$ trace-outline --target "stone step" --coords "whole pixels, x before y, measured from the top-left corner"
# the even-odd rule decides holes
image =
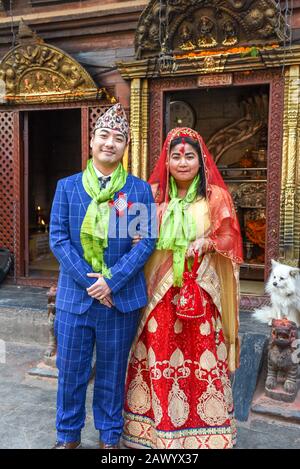
[[[0,339],[5,341],[18,343],[31,344],[44,345],[48,344],[49,329],[47,307],[43,310],[26,308],[11,307],[7,308],[0,305]]]
[[[10,341],[18,343],[29,343],[43,345],[48,343],[48,334],[47,289],[24,286],[10,285],[5,283],[0,285],[0,338],[6,341]]]
[[[284,402],[275,400],[263,394],[252,403],[251,409],[252,413],[257,414],[261,416],[272,417],[275,419],[282,420],[282,419],[286,422],[295,423],[300,424],[300,394],[299,391],[295,401],[291,403]],[[298,380],[298,390],[300,383]]]

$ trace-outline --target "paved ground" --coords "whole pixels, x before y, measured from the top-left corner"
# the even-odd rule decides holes
[[[0,449],[35,448],[50,448],[55,441],[55,424],[56,380],[28,376],[27,371],[38,364],[42,357],[47,341],[47,318],[46,307],[47,303],[46,290],[26,287],[17,287],[3,284],[0,288],[0,338],[5,340],[5,355],[3,348],[4,342],[0,340]],[[238,448],[243,449],[293,449],[300,448],[300,425],[293,425],[258,417],[253,414],[246,423],[238,423]],[[92,384],[88,387],[86,425],[82,434],[83,448],[97,448],[98,433],[94,428],[91,408],[92,396]],[[268,334],[268,328],[259,324],[246,314],[241,316],[241,323],[240,332],[264,333]]]
[[[30,377],[25,373],[39,361],[45,348],[36,346],[12,343],[6,343],[6,363],[0,364],[0,449],[35,448],[49,448],[55,442],[55,414],[56,384],[55,380]],[[243,449],[247,448],[254,449],[268,448],[273,449],[293,449],[300,448],[300,426],[280,424],[254,418],[248,422],[238,425],[238,448]],[[92,384],[88,388],[87,409],[87,421],[82,435],[83,447],[88,448],[97,448],[97,433],[93,425],[91,406],[92,394]]]

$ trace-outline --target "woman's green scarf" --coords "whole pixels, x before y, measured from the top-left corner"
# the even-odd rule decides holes
[[[186,252],[191,241],[196,240],[196,224],[194,218],[186,211],[189,205],[196,199],[200,177],[199,173],[194,179],[187,192],[186,196],[182,199],[178,197],[178,189],[174,178],[170,176],[170,189],[169,194],[171,199],[162,220],[159,239],[156,247],[160,250],[173,250],[173,264],[174,286],[181,286],[183,277],[185,258]]]
[[[85,260],[90,264],[95,272],[101,272],[105,277],[110,278],[111,274],[109,269],[104,262],[104,250],[108,244],[109,215],[110,211],[108,201],[113,199],[115,193],[121,189],[125,185],[128,174],[120,163],[112,175],[109,186],[107,188],[100,190],[100,184],[93,165],[92,159],[90,159],[84,172],[82,181],[85,191],[89,194],[92,199],[88,208],[81,227],[80,236],[82,246]]]

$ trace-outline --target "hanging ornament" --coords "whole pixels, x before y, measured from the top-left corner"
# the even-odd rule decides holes
[[[284,2],[281,0],[274,0],[275,5],[277,12],[277,24],[275,25],[275,29],[277,33],[279,38],[282,40],[284,48],[291,46],[292,42],[292,28],[291,24],[293,13],[293,0],[284,0]]]
[[[169,46],[169,11],[168,0],[160,0],[159,21],[159,33],[160,51],[157,63],[158,72],[163,74],[170,73],[175,73],[178,67],[176,60],[172,51]]]

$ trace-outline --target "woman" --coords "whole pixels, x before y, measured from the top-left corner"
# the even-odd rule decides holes
[[[146,266],[146,275],[150,302],[144,311],[135,341],[132,347],[129,359],[126,384],[125,421],[123,438],[126,446],[133,448],[182,448],[186,449],[215,448],[231,448],[235,441],[235,432],[232,396],[229,375],[238,365],[239,348],[238,343],[239,265],[242,261],[242,245],[239,227],[231,197],[200,135],[188,128],[179,128],[171,131],[168,135],[159,160],[149,181],[158,206],[160,233],[156,249]],[[202,313],[192,319],[177,316],[179,294],[187,266],[184,258],[196,263],[197,282],[200,287],[197,308]],[[194,258],[196,252],[200,257],[200,262]]]

